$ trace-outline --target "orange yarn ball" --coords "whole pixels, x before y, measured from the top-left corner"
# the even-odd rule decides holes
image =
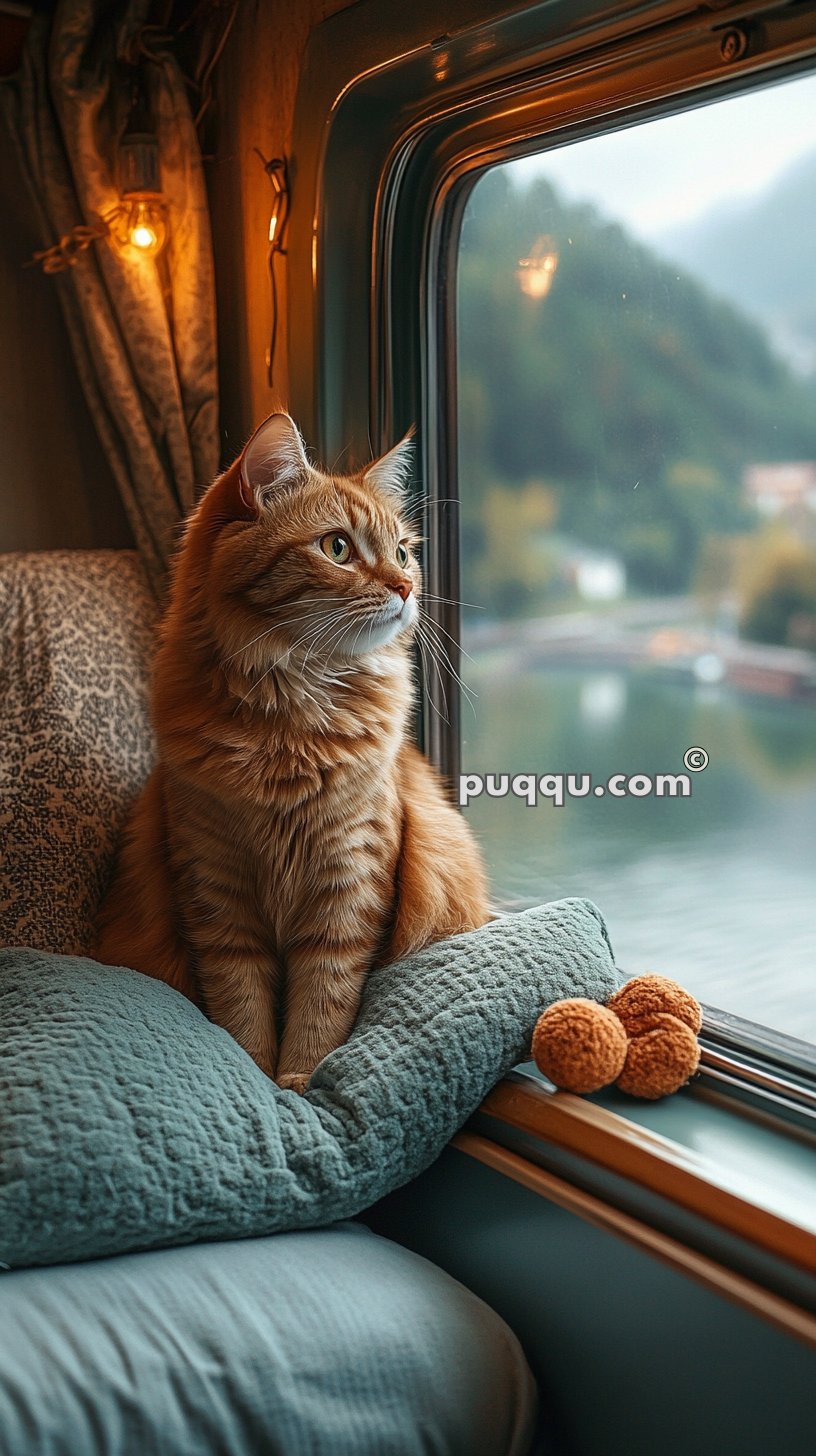
[[[532,1055],[540,1071],[559,1088],[577,1093],[584,1093],[596,1091],[616,1080],[623,1069],[627,1054],[627,1035],[618,1017],[604,1006],[584,998],[576,998],[552,1004],[538,1019],[533,1034]]]
[[[699,1003],[674,980],[654,974],[646,974],[634,978],[624,984],[610,999],[607,1004],[622,1022],[630,1037],[638,1035],[647,1029],[651,1018],[660,1014],[669,1014],[683,1023],[696,1035],[700,1030],[702,1022],[702,1013]]]
[[[623,1070],[617,1081],[618,1088],[625,1093],[642,1099],[653,1100],[671,1094],[684,1085],[697,1069],[700,1057],[700,1050],[694,1030],[684,1021],[672,1014],[658,1013],[650,1017],[639,1017],[640,1030],[630,1040]]]

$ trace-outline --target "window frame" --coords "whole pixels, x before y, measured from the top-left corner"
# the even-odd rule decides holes
[[[443,35],[438,3],[422,0],[396,11],[379,0],[365,0],[318,26],[309,41],[296,104],[288,270],[289,360],[292,409],[323,457],[361,463],[372,448],[386,450],[413,421],[418,425],[418,480],[432,525],[424,564],[427,589],[435,596],[458,597],[456,386],[456,252],[462,216],[474,183],[496,162],[594,134],[749,90],[762,80],[789,79],[816,67],[816,4],[716,1],[700,6],[673,0],[628,5],[604,0],[562,0],[502,7],[497,0],[461,0],[449,7],[450,25]],[[810,1140],[816,1115],[816,1047],[706,1007],[701,1077],[684,1097],[702,1115],[705,1096],[723,1099],[734,1111]],[[429,683],[421,732],[426,753],[450,780],[459,772],[458,698],[449,680]],[[457,643],[460,625],[455,607],[437,602],[432,615]],[[747,49],[735,61],[723,60],[724,37],[730,32],[747,36]],[[447,695],[449,723],[443,721],[442,693]]]

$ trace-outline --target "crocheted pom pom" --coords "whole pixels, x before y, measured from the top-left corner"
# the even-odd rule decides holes
[[[533,1035],[532,1055],[540,1071],[559,1088],[578,1093],[584,1093],[596,1091],[616,1080],[623,1069],[627,1052],[627,1039],[625,1031],[618,1017],[602,1005],[584,998],[576,998],[555,1003],[543,1012],[537,1021]]]
[[[684,1085],[697,1069],[700,1057],[700,1050],[695,1033],[687,1023],[670,1014],[659,1013],[650,1018],[641,1018],[642,1028],[630,1041],[623,1069],[617,1080],[617,1087],[622,1091],[636,1097],[652,1100],[671,1094]]]
[[[645,1029],[649,1020],[657,1014],[667,1013],[685,1024],[696,1036],[703,1022],[700,1004],[684,988],[669,978],[653,974],[645,974],[628,980],[610,999],[607,1004],[622,1022],[630,1037],[635,1036]]]

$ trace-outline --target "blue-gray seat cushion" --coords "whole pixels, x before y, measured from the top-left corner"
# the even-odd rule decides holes
[[[353,1216],[427,1167],[496,1082],[529,1053],[531,1031],[541,1008],[566,995],[585,995],[605,1000],[619,983],[601,914],[588,901],[559,901],[457,936],[370,976],[357,1024],[349,1041],[323,1061],[302,1098],[273,1084],[229,1035],[161,981],[87,960],[22,949],[0,951],[0,1260],[11,1267],[71,1261],[201,1240],[236,1238],[322,1225]]]
[[[517,1341],[503,1321],[469,1291],[425,1260],[352,1224],[322,1230],[129,1255],[84,1264],[18,1271],[0,1277],[0,1448],[5,1456],[258,1456],[518,1456],[528,1451],[535,1408],[534,1384]]]

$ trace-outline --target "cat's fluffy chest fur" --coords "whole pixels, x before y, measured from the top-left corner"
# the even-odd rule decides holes
[[[420,575],[401,510],[405,444],[358,476],[340,479],[312,470],[288,416],[273,416],[252,440],[238,463],[209,489],[191,519],[178,560],[156,662],[153,703],[159,760],[132,816],[100,925],[98,957],[161,977],[203,1006],[280,1084],[301,1090],[317,1063],[349,1035],[366,975],[374,966],[490,918],[480,853],[434,771],[408,740],[413,697],[410,640],[419,622]]]
[[[259,935],[285,964],[288,943],[308,929],[324,932],[343,891],[366,875],[376,882],[385,922],[399,847],[401,820],[399,761],[404,732],[403,722],[410,697],[403,692],[401,673],[376,681],[390,699],[390,708],[378,717],[378,732],[359,728],[360,701],[355,710],[341,700],[337,713],[323,713],[321,725],[272,711],[256,721],[256,732],[241,735],[236,746],[233,724],[220,744],[212,736],[212,714],[206,757],[200,760],[194,742],[179,731],[163,739],[164,790],[168,811],[168,848],[179,875],[190,880],[201,874],[201,846],[209,847],[208,859],[222,874],[228,864],[236,893],[257,925]],[[364,696],[366,683],[346,683],[343,694]]]

